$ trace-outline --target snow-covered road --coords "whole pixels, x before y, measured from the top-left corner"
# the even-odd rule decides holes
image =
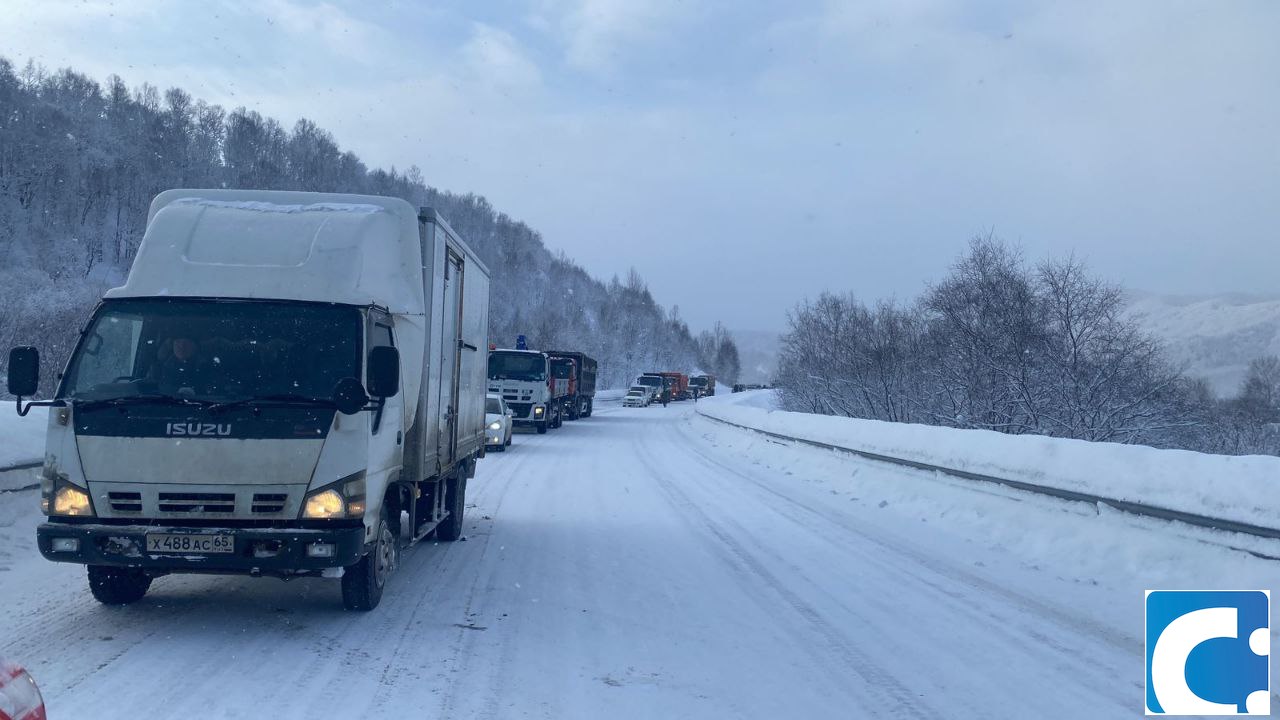
[[[469,488],[466,542],[421,545],[405,553],[380,607],[368,615],[342,612],[336,581],[177,576],[159,579],[143,602],[122,609],[99,606],[86,590],[83,568],[45,562],[34,548],[36,492],[0,494],[0,653],[26,665],[41,684],[53,718],[246,717],[600,718],[707,717],[801,718],[1130,717],[1141,715],[1143,697],[1142,586],[1167,576],[1092,579],[1008,548],[980,535],[986,505],[1060,523],[1122,522],[1078,515],[1057,506],[1017,501],[845,458],[841,470],[806,474],[819,460],[694,416],[689,402],[667,408],[607,409],[547,435],[520,434],[510,452],[485,458]],[[1268,587],[1277,578],[1269,563],[1232,557],[1227,565],[1244,587]],[[912,485],[932,498],[964,495],[937,518],[922,513],[901,488]],[[1192,552],[1227,553],[1178,539]],[[865,490],[893,486],[882,498]]]

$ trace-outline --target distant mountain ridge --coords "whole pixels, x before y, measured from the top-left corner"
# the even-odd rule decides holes
[[[771,383],[776,369],[782,332],[777,331],[736,329],[731,331],[738,348],[741,369],[740,381],[744,383]]]
[[[1280,355],[1280,295],[1253,295],[1234,293],[1215,295],[1163,295],[1141,291],[1130,291],[1128,312],[1149,331],[1164,342],[1170,358],[1184,368],[1188,375],[1205,379],[1220,397],[1229,397],[1238,393],[1249,363],[1255,358],[1269,354]]]

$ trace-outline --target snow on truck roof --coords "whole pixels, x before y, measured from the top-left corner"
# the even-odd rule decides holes
[[[425,301],[421,269],[423,265],[417,210],[401,199],[373,196],[246,190],[171,190],[160,194],[152,201],[147,228],[125,285],[107,292],[107,298],[170,296],[297,300],[385,306],[393,313],[424,314]]]

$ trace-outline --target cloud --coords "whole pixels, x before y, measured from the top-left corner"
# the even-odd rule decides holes
[[[396,45],[393,35],[381,27],[353,15],[331,3],[304,4],[293,0],[252,0],[240,6],[241,12],[259,15],[289,36],[289,42],[315,42],[322,45],[329,51],[362,64],[373,64],[387,58],[387,50]]]
[[[541,12],[535,15],[531,25],[554,28],[568,66],[593,75],[602,76],[614,73],[625,59],[633,57],[640,51],[658,45],[686,27],[698,14],[692,3],[675,0],[572,0],[568,2],[543,3]]]
[[[484,23],[475,23],[470,37],[459,52],[463,65],[472,77],[491,87],[503,90],[526,90],[541,85],[542,75],[537,64],[532,60],[519,42],[509,33]]]
[[[1280,23],[1280,2],[1247,0],[1211,6],[1185,0],[955,3],[948,0],[797,0],[793,3],[584,0],[510,0],[498,9],[457,0],[427,3],[359,3],[354,0],[229,0],[195,4],[174,0],[121,3],[11,3],[0,0],[0,50],[20,64],[33,55],[48,66],[72,66],[100,79],[115,71],[132,84],[179,85],[202,99],[257,109],[286,123],[309,116],[372,165],[421,166],[429,182],[444,188],[485,193],[499,208],[540,228],[550,242],[604,277],[636,265],[665,302],[678,302],[695,325],[721,318],[741,326],[778,326],[787,305],[822,288],[855,289],[864,297],[910,296],[947,266],[969,233],[989,228],[1027,242],[1029,256],[1076,248],[1115,279],[1170,293],[1271,287],[1280,252],[1271,230],[1280,224],[1279,87],[1280,47],[1270,35]],[[668,270],[670,256],[720,256],[727,272],[695,281]],[[777,264],[779,241],[801,262]]]

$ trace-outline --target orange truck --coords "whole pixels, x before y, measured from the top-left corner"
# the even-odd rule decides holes
[[[677,372],[662,372],[654,374],[662,375],[665,378],[671,378],[670,397],[673,400],[682,400],[690,398],[689,391],[689,379],[687,375]]]

